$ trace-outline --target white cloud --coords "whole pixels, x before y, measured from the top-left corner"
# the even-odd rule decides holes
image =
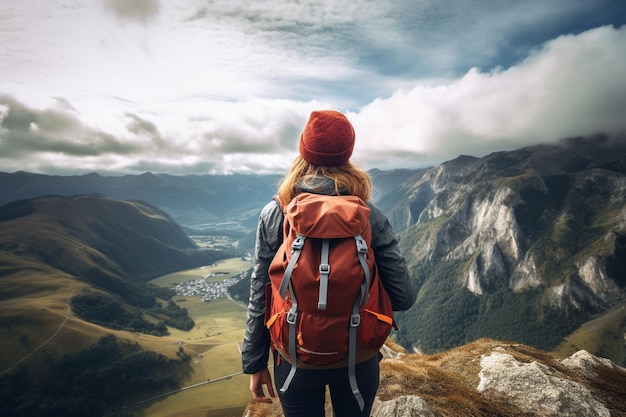
[[[599,7],[622,7],[612,1],[568,0],[567,4],[541,1],[492,3],[418,2],[343,1],[213,1],[187,0],[174,2],[101,0],[98,4],[24,0],[13,5],[0,4],[0,23],[4,29],[0,44],[0,170],[26,169],[38,172],[78,172],[91,171],[129,173],[148,171],[178,173],[233,172],[282,172],[296,155],[299,133],[313,108],[335,108],[348,112],[359,136],[353,160],[368,168],[414,167],[435,164],[463,153],[475,155],[604,130],[615,132],[625,129],[620,112],[625,106],[626,29],[607,26],[575,35],[559,36],[528,55],[528,48],[545,34],[578,27],[571,23],[586,16],[610,16]]]
[[[626,133],[626,120],[623,116],[626,100],[626,36],[626,26],[619,29],[603,27],[577,35],[562,36],[546,44],[517,66],[485,73],[473,68],[460,79],[441,85],[420,85],[408,91],[399,91],[387,99],[376,100],[351,117],[359,134],[359,156],[366,161],[376,153],[403,159],[402,165],[428,163],[434,160],[451,159],[463,153],[480,156],[492,151],[511,149],[531,144],[550,142],[572,136],[594,134],[600,132],[615,134]],[[393,166],[398,162],[388,159],[387,167]],[[381,158],[373,160],[383,163]]]

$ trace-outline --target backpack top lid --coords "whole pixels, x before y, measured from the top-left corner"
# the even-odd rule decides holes
[[[285,208],[284,212],[286,221],[285,232],[289,232],[288,228],[291,227],[295,233],[314,238],[326,238],[330,239],[352,237],[360,234],[365,236],[369,225],[370,208],[357,196],[329,196],[306,193],[298,194]]]

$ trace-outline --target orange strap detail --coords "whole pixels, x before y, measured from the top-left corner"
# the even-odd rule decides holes
[[[270,317],[266,323],[266,327],[269,329],[276,320],[280,313],[282,312],[277,312],[279,313],[276,313],[272,316]]]
[[[382,321],[391,325],[393,324],[393,318],[383,314],[367,309],[364,310],[374,315],[378,320]]]

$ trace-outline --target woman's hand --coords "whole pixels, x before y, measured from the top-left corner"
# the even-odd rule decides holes
[[[275,397],[271,376],[269,371],[266,367],[266,369],[250,375],[250,390],[253,396],[254,401],[268,403],[273,403],[272,398]],[[263,388],[264,384],[267,388],[268,395],[267,397]]]

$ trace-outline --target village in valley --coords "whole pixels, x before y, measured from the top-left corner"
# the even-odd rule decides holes
[[[176,293],[177,295],[189,297],[197,296],[206,302],[219,298],[228,296],[228,287],[241,279],[245,276],[245,271],[235,276],[229,277],[219,281],[214,281],[210,279],[220,276],[228,276],[232,274],[225,272],[215,272],[202,276],[202,278],[181,282],[173,285],[172,288]]]

